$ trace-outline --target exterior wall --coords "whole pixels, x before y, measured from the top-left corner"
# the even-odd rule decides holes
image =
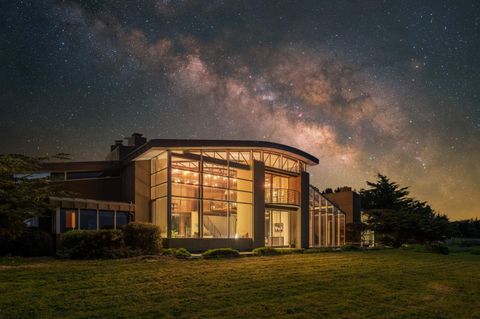
[[[121,184],[122,200],[126,202],[135,202],[135,162],[131,162],[123,168],[121,176]]]
[[[263,162],[258,161],[254,161],[253,166],[253,223],[253,248],[261,247],[265,246],[265,196],[264,192],[265,176],[265,166]]]
[[[325,197],[342,210],[346,213],[346,223],[360,223],[361,201],[360,196],[356,193],[352,191],[342,191],[340,192],[324,194],[322,195]]]
[[[100,200],[115,201],[122,201],[121,184],[121,178],[117,177],[113,177],[111,178],[87,179],[60,181],[54,182],[60,190],[71,193],[70,197],[75,197],[79,198]]]
[[[300,234],[301,238],[300,242],[301,244],[301,248],[309,248],[309,197],[310,181],[308,172],[301,172],[301,197],[300,220]]]
[[[135,165],[134,196],[134,200],[136,212],[135,213],[135,220],[143,222],[150,222],[150,163],[149,159],[144,161],[134,161]]]

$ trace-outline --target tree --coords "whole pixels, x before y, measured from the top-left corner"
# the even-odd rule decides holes
[[[467,220],[461,220],[452,222],[452,227],[454,228],[455,232],[455,236],[462,238],[480,238],[480,219],[471,219]]]
[[[421,202],[408,197],[409,194],[408,187],[401,187],[396,183],[391,181],[384,175],[378,174],[378,178],[376,182],[366,182],[370,189],[363,189],[359,192],[362,197],[362,205],[365,211],[367,217],[366,224],[367,229],[374,231],[378,239],[385,244],[396,246],[409,242],[425,243],[444,239],[451,233],[451,229],[447,216],[436,213],[426,202]]]
[[[50,208],[49,197],[62,194],[46,178],[35,178],[37,177],[33,174],[41,168],[41,163],[49,159],[45,157],[32,157],[16,154],[0,154],[0,244],[10,242],[20,237],[26,228],[25,221],[30,218],[44,215]],[[52,158],[64,159],[67,158],[65,154],[58,154]]]
[[[396,183],[390,181],[385,175],[378,174],[378,180],[375,182],[366,182],[370,189],[366,190],[364,189],[360,190],[360,194],[362,197],[362,206],[366,209],[388,209],[395,210],[403,207],[410,201],[407,197],[409,194],[408,187],[401,187]]]

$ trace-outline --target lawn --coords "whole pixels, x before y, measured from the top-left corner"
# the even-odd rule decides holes
[[[71,261],[47,259],[25,260],[4,260],[0,262],[0,318],[106,318],[163,317],[196,318],[217,317],[240,318],[317,318],[321,317],[336,318],[480,318],[480,256],[462,253],[446,255],[395,250],[324,253],[241,258],[232,260],[179,260],[167,257],[152,259],[133,259],[98,261]]]

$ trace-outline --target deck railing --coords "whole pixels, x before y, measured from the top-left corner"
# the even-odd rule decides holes
[[[278,188],[271,188],[265,190],[265,202],[273,204],[284,204],[300,206],[300,192],[295,190],[290,189]]]

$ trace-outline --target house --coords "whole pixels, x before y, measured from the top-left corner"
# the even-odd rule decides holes
[[[300,248],[338,246],[346,242],[346,213],[333,201],[326,197],[310,184],[309,168],[320,163],[317,158],[294,147],[265,141],[224,140],[156,139],[148,140],[135,132],[124,145],[121,140],[115,141],[104,161],[76,162],[50,162],[43,165],[41,173],[71,195],[67,197],[52,197],[51,200],[56,209],[51,218],[52,231],[57,234],[73,229],[101,229],[118,228],[133,220],[152,223],[159,226],[162,236],[169,247],[183,247],[193,251],[224,247],[246,250],[263,246]]]

